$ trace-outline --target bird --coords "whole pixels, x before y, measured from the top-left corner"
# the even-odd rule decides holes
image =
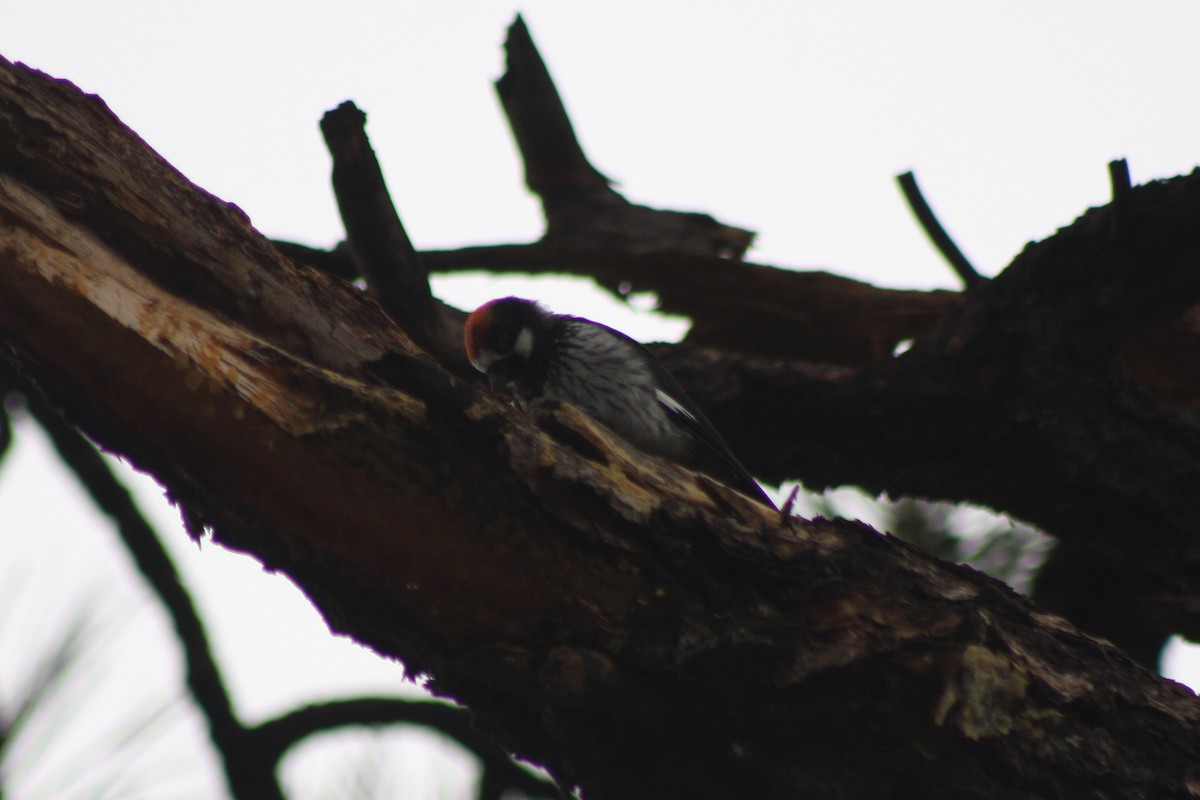
[[[774,504],[733,453],[723,438],[655,356],[632,338],[608,326],[576,316],[553,313],[533,300],[506,296],[486,302],[469,315],[464,328],[465,351],[472,365],[487,376],[493,391],[511,395],[521,409],[528,410],[564,402],[576,406],[639,449],[704,474],[774,509]]]

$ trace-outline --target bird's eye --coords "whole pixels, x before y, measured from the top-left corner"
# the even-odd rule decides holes
[[[514,334],[508,330],[500,333],[495,337],[494,344],[494,350],[496,353],[505,354],[511,351],[514,345]]]

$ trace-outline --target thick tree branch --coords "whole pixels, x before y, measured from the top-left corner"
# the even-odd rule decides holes
[[[583,152],[549,72],[534,44],[524,21],[519,14],[509,29],[506,47],[508,62],[506,74],[496,82],[496,88],[518,146],[524,157],[526,183],[531,190],[543,196],[586,191],[610,192],[613,202],[623,202],[610,187],[610,181],[592,166]]]
[[[801,272],[716,257],[673,252],[633,255],[602,248],[590,250],[568,249],[545,243],[460,248],[456,250],[422,252],[422,258],[433,272],[448,273],[481,269],[497,273],[563,273],[587,275],[620,297],[639,290],[656,293],[661,311],[689,316],[695,321],[687,337],[687,344],[745,354],[844,365],[866,365],[888,360],[898,344],[928,333],[942,315],[962,301],[958,293],[938,291],[928,292],[885,289],[825,272]],[[286,242],[275,243],[300,263],[311,264],[332,275],[354,274],[349,258],[342,253],[314,249]],[[735,294],[725,290],[730,284],[739,286]]]
[[[878,367],[861,370],[804,369],[793,363],[743,360],[675,348],[659,352],[665,362],[745,457],[751,470],[769,480],[799,476],[811,489],[852,483],[876,492],[978,502],[1013,514],[1088,551],[1088,560],[1120,572],[1128,617],[1095,626],[1096,614],[1074,614],[1080,622],[1121,640],[1149,664],[1162,640],[1172,632],[1200,635],[1194,600],[1200,593],[1200,558],[1192,544],[1199,519],[1192,499],[1200,472],[1200,433],[1189,415],[1158,403],[1113,367],[1110,349],[1136,326],[1122,311],[1092,315],[1087,300],[1073,301],[1059,283],[1075,267],[1071,291],[1102,308],[1109,297],[1122,297],[1163,319],[1197,298],[1196,261],[1200,246],[1186,208],[1200,214],[1200,180],[1193,177],[1132,192],[1126,237],[1140,236],[1145,250],[1109,255],[1104,212],[1092,212],[1055,239],[1056,246],[1031,248],[1010,268],[945,320],[939,332],[919,340],[911,352]],[[1091,587],[1070,599],[1057,589],[1042,596],[1066,614],[1080,608]],[[1199,378],[1195,361],[1179,360],[1175,380],[1194,386]],[[1170,223],[1139,230],[1139,218]]]
[[[213,527],[217,542],[253,553],[303,586],[331,625],[431,676],[431,688],[462,701],[504,746],[547,766],[563,785],[580,784],[590,797],[1065,797],[1104,788],[1110,797],[1191,797],[1200,755],[1200,709],[1191,693],[1142,670],[1113,648],[1044,613],[978,573],[946,565],[858,524],[820,521],[780,526],[776,515],[718,483],[631,451],[569,406],[528,417],[436,368],[377,308],[338,281],[292,267],[219,202],[200,194],[73,91],[6,65],[0,77],[0,332],[10,354],[88,433],[152,471]],[[1006,293],[1029,276],[1018,271],[1013,284],[992,281],[943,329],[891,364],[910,376],[909,397],[992,352],[1004,370],[975,378],[1012,404],[1013,367],[1042,367],[1047,355],[1028,346],[1026,330],[988,344],[983,317],[1021,310]],[[1175,290],[1187,288],[1174,263],[1150,267]],[[985,453],[1007,457],[1038,442],[1033,435]],[[65,142],[60,166],[43,167],[46,142]],[[937,456],[911,444],[913,477]],[[1141,309],[1167,315],[1171,303],[1143,295]],[[60,206],[61,179],[86,196]],[[1081,315],[1069,306],[1039,327]],[[200,227],[210,247],[193,247]],[[1028,432],[1059,421],[1049,414]],[[1085,352],[1099,359],[1107,341]]]
[[[442,363],[453,365],[462,373],[470,370],[461,348],[461,315],[456,315],[432,297],[425,265],[409,239],[392,202],[379,165],[365,132],[366,115],[348,101],[324,115],[321,128],[333,160],[333,185],[347,234],[347,248],[356,266],[354,273],[365,277],[369,291],[389,315],[401,325],[425,349],[437,356]]]
[[[627,253],[670,251],[740,258],[752,243],[754,233],[722,223],[706,214],[653,209],[632,204],[610,187],[610,181],[590,164],[583,152],[553,82],[521,16],[510,26],[506,45],[508,69],[495,85],[524,162],[528,187],[541,197],[548,227],[542,241],[557,247],[587,250],[601,248]]]
[[[624,254],[602,247],[587,252],[539,244],[425,252],[430,269],[441,273],[474,268],[498,272],[565,272],[594,276],[602,286],[618,291],[654,291],[662,311],[690,316],[694,323],[686,341],[691,345],[769,357],[798,359],[836,364],[861,365],[887,360],[899,342],[926,333],[944,313],[961,301],[956,293],[888,290],[825,272],[799,272],[712,256],[673,252]],[[728,292],[728,286],[738,286],[738,292]]]
[[[393,318],[407,321],[411,328],[419,329],[432,313],[433,305],[426,272],[395,210],[377,159],[365,133],[366,115],[349,100],[325,114],[320,126],[333,161],[333,187],[347,232],[347,242],[361,274],[367,278],[370,293]]]

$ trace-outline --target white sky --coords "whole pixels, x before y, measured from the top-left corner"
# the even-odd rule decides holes
[[[565,2],[287,2],[5,2],[0,3],[0,56],[26,62],[101,95],[123,120],[194,182],[244,209],[265,235],[330,246],[343,235],[329,184],[329,162],[316,124],[325,111],[350,98],[369,114],[368,130],[406,226],[420,248],[536,239],[540,209],[521,184],[521,168],[491,84],[502,72],[504,30],[518,9],[523,12],[594,164],[638,203],[701,211],[761,232],[753,261],[832,271],[895,287],[957,286],[909,215],[893,176],[913,168],[931,204],[965,253],[986,273],[999,271],[1028,240],[1041,239],[1108,197],[1106,162],[1127,156],[1135,182],[1189,172],[1200,157],[1199,4],[1188,2],[952,2],[729,3]],[[163,623],[119,555],[35,439],[26,434],[0,473],[1,602],[18,604],[0,627],[0,665],[46,630],[45,619],[86,599],[102,623],[103,656],[115,663],[89,693],[146,713],[177,694],[176,656],[161,654],[152,642]],[[200,596],[241,711],[253,719],[306,699],[397,688],[399,669],[328,635],[318,617],[283,579],[265,577],[253,561],[169,536],[176,557]],[[578,281],[438,279],[441,296],[465,307],[511,291],[539,295],[557,309],[597,317],[643,338],[676,338],[686,326],[620,307]],[[156,797],[202,797],[212,768],[195,746],[195,722],[177,701],[128,780],[150,771]],[[462,796],[472,776],[452,755],[404,786],[408,797]],[[351,768],[300,757],[286,772],[303,797],[329,796]],[[30,779],[31,797],[57,796],[71,769],[55,767],[55,775]],[[103,737],[112,707],[91,702],[99,719],[85,734]],[[0,692],[12,691],[7,673],[0,669]],[[166,527],[174,512],[155,509]]]

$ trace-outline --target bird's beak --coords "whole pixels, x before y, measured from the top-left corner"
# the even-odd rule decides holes
[[[495,370],[488,373],[489,382],[493,392],[504,394],[509,393],[510,381],[498,371]]]

